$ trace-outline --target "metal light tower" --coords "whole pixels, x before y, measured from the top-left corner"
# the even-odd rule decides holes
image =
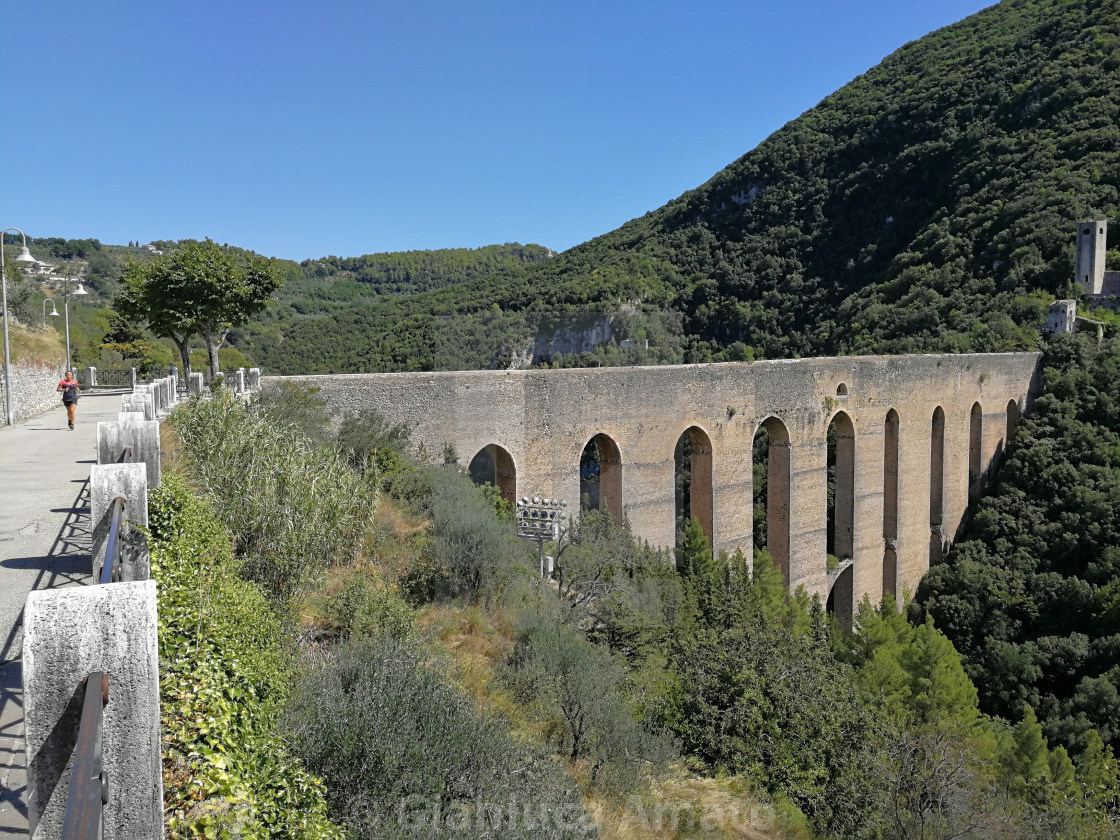
[[[551,571],[546,569],[543,548],[544,542],[558,542],[565,530],[567,501],[538,497],[524,497],[516,502],[517,536],[537,542],[541,577],[547,578]]]
[[[15,228],[7,228],[0,232],[0,285],[2,287],[3,325],[5,404],[6,421],[8,426],[14,425],[14,414],[11,389],[11,364],[9,334],[9,317],[7,297],[7,284],[4,247],[3,237],[9,232],[18,232],[22,239],[22,244],[19,255],[15,257],[15,262],[32,263],[38,262],[30,253],[26,243],[26,237],[22,230]]]

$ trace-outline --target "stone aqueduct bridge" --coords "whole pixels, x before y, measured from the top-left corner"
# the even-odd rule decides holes
[[[842,622],[865,592],[876,602],[882,592],[913,591],[928,566],[957,534],[969,505],[999,459],[1020,413],[1027,409],[1037,387],[1037,353],[824,358],[699,365],[579,369],[367,374],[267,378],[265,384],[288,380],[318,387],[332,409],[342,412],[374,409],[392,423],[404,423],[431,457],[438,457],[449,442],[464,463],[486,449],[495,463],[495,483],[508,498],[534,494],[578,500],[581,453],[594,440],[601,459],[601,497],[613,512],[625,511],[636,536],[658,546],[673,546],[675,513],[675,449],[682,433],[691,439],[691,514],[699,518],[716,551],[752,550],[752,445],[760,425],[768,431],[767,484],[768,546],[791,584],[832,599]],[[828,572],[827,440],[830,424],[835,424],[836,495],[832,519],[834,555],[847,562]]]

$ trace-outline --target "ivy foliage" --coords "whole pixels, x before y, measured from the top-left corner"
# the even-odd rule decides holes
[[[319,780],[307,772],[277,734],[276,724],[286,700],[291,677],[283,647],[280,618],[258,586],[241,578],[241,565],[232,554],[230,537],[209,505],[190,490],[181,475],[165,472],[161,486],[150,494],[149,513],[152,574],[159,587],[159,634],[163,767],[166,823],[169,838],[300,838],[304,840],[342,840],[344,834],[327,819],[324,794]]]

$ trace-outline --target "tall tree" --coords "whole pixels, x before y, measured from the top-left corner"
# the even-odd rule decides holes
[[[191,371],[189,344],[197,330],[193,314],[181,295],[176,293],[182,284],[176,281],[174,270],[167,266],[155,265],[156,261],[135,264],[131,259],[122,274],[120,291],[113,298],[112,307],[125,321],[136,324],[144,322],[154,335],[170,339],[179,351],[185,378]]]
[[[281,285],[279,269],[273,260],[254,257],[243,263],[234,252],[208,239],[203,242],[186,242],[169,254],[141,263],[130,263],[122,276],[123,288],[115,303],[121,313],[146,321],[154,333],[173,339],[180,351],[186,372],[190,370],[188,345],[192,335],[201,334],[206,341],[211,377],[220,373],[218,353],[233,328],[244,324],[253,315],[262,310]]]

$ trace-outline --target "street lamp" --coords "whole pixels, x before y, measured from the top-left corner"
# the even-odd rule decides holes
[[[62,277],[63,286],[65,321],[66,355],[66,368],[71,371],[71,351],[69,327],[68,306],[70,296],[80,296],[89,295],[78,278],[77,287],[73,292],[69,292],[69,284],[76,279],[67,275]]]
[[[42,317],[43,325],[45,328],[47,314],[45,311],[46,304],[51,302],[52,312],[48,314],[52,317],[59,317],[60,315],[57,311],[54,301],[50,298],[45,298],[42,303],[42,310],[43,314]]]
[[[22,239],[22,244],[19,255],[15,258],[15,262],[30,263],[36,262],[35,258],[30,254],[23,231],[17,228],[6,228],[0,232],[0,285],[2,287],[3,323],[5,402],[6,425],[14,425],[14,415],[11,390],[11,368],[9,334],[9,318],[7,298],[7,280],[6,275],[4,245],[3,240],[5,235],[10,232],[19,233]]]

